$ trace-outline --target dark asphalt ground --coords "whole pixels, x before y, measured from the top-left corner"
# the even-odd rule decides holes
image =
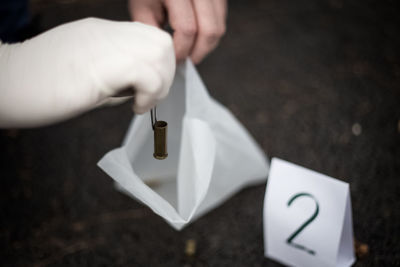
[[[229,1],[228,32],[217,50],[199,65],[199,70],[211,94],[230,109],[250,131],[269,156],[282,158],[350,183],[353,208],[354,231],[357,239],[369,245],[370,253],[355,266],[400,266],[400,60],[399,9],[397,1],[310,0],[306,1],[273,0]],[[27,130],[1,130],[0,137],[2,152],[0,158],[0,257],[2,266],[280,266],[263,257],[262,209],[265,185],[245,189],[224,204],[180,232],[174,230],[150,210],[114,189],[112,180],[95,165],[102,155],[120,144],[132,116],[129,103],[118,107],[95,110],[78,118],[49,127]],[[35,0],[32,7],[35,14],[39,14],[41,29],[47,29],[68,21],[90,16],[119,20],[128,19],[125,0],[65,1]],[[184,254],[187,239],[194,239],[198,247],[193,258]]]

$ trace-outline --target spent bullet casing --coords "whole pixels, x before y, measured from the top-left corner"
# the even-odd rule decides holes
[[[154,152],[153,156],[157,159],[161,160],[167,158],[168,155],[167,150],[167,129],[168,125],[167,122],[163,121],[156,121],[154,124]]]

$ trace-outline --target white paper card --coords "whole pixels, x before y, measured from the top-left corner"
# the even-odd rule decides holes
[[[349,187],[347,183],[338,180],[277,158],[273,158],[271,164],[264,203],[264,234],[265,256],[290,266],[306,266],[310,267],[333,266],[351,266],[354,262],[353,234],[351,206]]]

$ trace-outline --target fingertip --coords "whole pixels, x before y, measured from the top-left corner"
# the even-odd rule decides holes
[[[199,56],[195,55],[193,57],[193,54],[190,58],[192,62],[196,65],[200,63],[202,62],[200,61],[202,61],[204,57]]]
[[[141,22],[145,24],[157,27],[160,27],[160,23],[163,19],[163,13],[161,4],[156,4],[152,3],[149,1],[140,1],[130,0],[128,3],[128,7],[131,19],[133,21]]]
[[[148,111],[153,107],[155,106],[156,102],[156,100],[153,95],[148,94],[139,92],[136,97],[135,100],[135,102],[133,108],[134,112],[138,114],[142,114]]]
[[[135,102],[132,107],[133,110],[135,114],[143,114],[150,110],[150,107],[142,105],[139,105],[139,104]]]
[[[180,37],[177,37],[176,34],[173,38],[174,51],[175,53],[176,61],[177,63],[181,63],[189,56],[190,48],[186,48],[193,45],[191,44],[189,44],[185,45],[184,41],[183,43]]]
[[[167,9],[169,16],[168,15],[169,22],[174,31],[173,36],[173,40],[176,59],[177,62],[181,62],[187,58],[190,54],[193,48],[198,31],[198,27],[192,1],[188,1],[184,0],[178,1],[174,0],[167,3]]]

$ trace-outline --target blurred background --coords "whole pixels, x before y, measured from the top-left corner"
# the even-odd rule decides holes
[[[343,0],[316,0],[300,1],[278,0],[230,0],[226,35],[217,50],[197,67],[212,96],[227,106],[248,129],[270,158],[278,157],[350,183],[355,237],[369,246],[369,251],[354,266],[400,266],[400,61],[399,8],[398,1]],[[262,211],[265,185],[245,189],[224,204],[178,233],[149,209],[115,190],[111,179],[95,165],[107,151],[119,146],[132,118],[131,103],[120,106],[95,110],[77,118],[49,127],[26,130],[0,130],[0,146],[3,150],[0,157],[0,260],[2,266],[281,266],[275,262],[265,259],[263,253]],[[126,0],[31,0],[33,23],[28,33],[32,35],[66,22],[90,16],[119,20],[129,20]]]

